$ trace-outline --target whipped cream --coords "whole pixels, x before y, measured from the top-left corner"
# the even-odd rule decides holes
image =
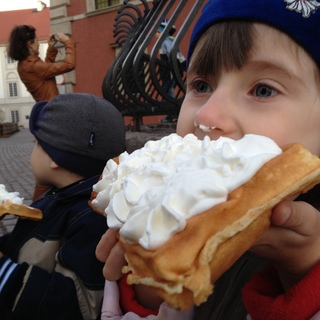
[[[21,198],[19,192],[8,192],[6,189],[5,185],[1,184],[0,185],[0,202],[4,201],[9,200],[13,203],[18,204],[22,204],[23,202],[23,198]]]
[[[118,164],[112,160],[108,161],[102,175],[102,179],[93,187],[93,191],[98,193],[93,205],[100,211],[106,213],[108,226],[115,229],[120,229],[121,236],[129,243],[138,243],[146,249],[156,249],[164,243],[175,233],[184,229],[188,218],[201,213],[214,206],[227,200],[228,194],[251,179],[254,174],[268,161],[282,152],[275,142],[267,137],[249,134],[238,140],[222,137],[217,140],[212,140],[207,136],[202,140],[191,134],[183,138],[174,133],[157,141],[148,141],[143,148],[137,150],[130,154],[126,152],[120,155]]]

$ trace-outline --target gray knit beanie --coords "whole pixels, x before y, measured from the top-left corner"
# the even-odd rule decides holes
[[[72,94],[62,94],[54,98],[50,101],[41,101],[36,103],[33,108],[30,117],[29,124],[30,130],[44,150],[58,165],[70,171],[75,172],[85,177],[89,177],[102,173],[104,166],[108,160],[117,156],[125,150],[125,126],[121,113],[108,101],[91,94],[81,93],[76,93]]]

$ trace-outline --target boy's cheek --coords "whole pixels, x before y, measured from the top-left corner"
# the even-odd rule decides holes
[[[195,129],[194,123],[195,117],[195,116],[193,113],[182,108],[181,108],[177,124],[177,128],[176,131],[178,135],[183,136],[184,136],[189,133],[193,133]]]

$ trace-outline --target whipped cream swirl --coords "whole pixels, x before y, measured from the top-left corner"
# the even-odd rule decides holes
[[[21,198],[19,192],[8,192],[6,189],[5,185],[1,184],[0,185],[0,202],[4,201],[9,200],[13,203],[18,204],[22,204],[23,202],[23,198]]]
[[[222,137],[217,140],[210,140],[208,136],[201,140],[191,134],[183,138],[174,133],[157,141],[148,141],[143,148],[137,150],[130,154],[124,153],[120,155],[118,164],[112,160],[108,161],[102,175],[102,179],[93,187],[93,191],[98,193],[93,205],[107,216],[107,223],[110,228],[119,229],[122,237],[129,243],[138,243],[146,249],[156,249],[169,239],[173,234],[184,229],[188,218],[203,212],[212,207],[227,200],[228,194],[246,182],[268,161],[282,152],[275,142],[267,137],[249,134],[238,140]]]

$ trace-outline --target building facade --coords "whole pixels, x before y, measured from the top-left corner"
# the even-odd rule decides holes
[[[102,97],[102,86],[103,80],[118,52],[121,48],[115,44],[113,33],[116,15],[124,0],[50,0],[50,7],[43,7],[32,9],[0,12],[0,63],[0,123],[7,122],[16,122],[21,126],[28,127],[28,120],[31,109],[35,102],[20,80],[17,70],[17,62],[9,60],[6,52],[9,36],[12,28],[16,25],[27,24],[35,27],[40,45],[40,57],[44,59],[47,46],[47,40],[50,33],[62,32],[71,36],[76,43],[76,69],[57,78],[58,86],[60,93],[81,92],[91,93]],[[186,57],[191,28],[181,45],[181,51]],[[63,47],[60,47],[57,60],[62,60],[64,56]],[[178,30],[183,23],[184,17],[180,16],[176,24]],[[140,0],[128,0],[135,5],[142,5]],[[145,123],[157,122],[157,119],[146,119]],[[192,6],[195,1],[188,1],[187,8]],[[152,5],[153,0],[146,0],[147,4]],[[168,17],[174,12],[174,8],[168,13]],[[126,119],[126,124],[130,123],[130,119]]]
[[[20,79],[17,70],[17,62],[10,59],[7,55],[7,49],[8,41],[12,28],[17,25],[25,24],[35,26],[40,45],[39,51],[40,53],[40,57],[44,59],[47,47],[47,39],[50,32],[50,8],[45,8],[39,11],[36,7],[35,9],[8,11],[4,12],[0,12],[0,26],[1,30],[0,37],[0,123],[18,123],[19,126],[28,127],[28,121],[31,109],[35,102],[34,100]]]
[[[65,76],[70,77],[71,75],[74,79],[67,79],[72,85],[73,92],[87,92],[102,97],[102,84],[107,71],[116,57],[117,53],[121,48],[115,44],[115,40],[113,34],[115,18],[124,0],[50,0],[50,20],[51,30],[53,33],[60,32],[71,34],[76,43],[76,48],[77,62],[75,70],[75,74],[69,74]],[[193,25],[183,40],[180,49],[186,57],[190,37]],[[175,23],[178,30],[184,22],[185,16],[182,14]],[[185,13],[186,15],[190,8],[195,4],[196,0],[187,2]],[[145,119],[144,123],[151,123],[158,122],[161,117]],[[141,6],[142,1],[136,0],[129,0],[128,2],[134,5]],[[170,17],[174,12],[175,8],[174,6],[167,16]],[[151,7],[154,0],[145,0]],[[150,45],[151,50],[156,38]],[[130,119],[126,119],[126,124],[130,123]],[[180,1],[175,1],[176,6]],[[69,90],[69,86],[65,87]]]

